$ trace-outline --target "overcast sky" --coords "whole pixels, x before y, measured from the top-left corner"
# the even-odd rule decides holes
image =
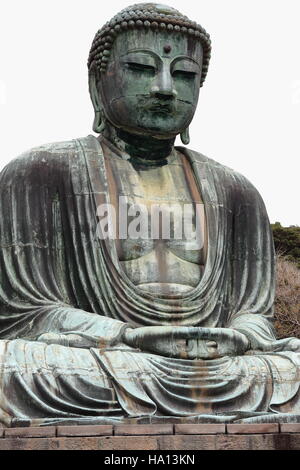
[[[299,157],[300,153],[300,0],[291,0],[174,0],[166,2],[205,27],[212,37],[213,53],[207,80],[201,91],[198,109],[190,129],[191,139],[190,147],[244,174],[258,189],[264,198],[271,222],[279,221],[284,225],[300,225],[299,197],[300,171]],[[100,0],[1,0],[0,33],[0,168],[22,152],[39,144],[71,139],[91,133],[93,114],[88,93],[86,63],[91,42],[97,30],[121,9],[129,5],[128,0],[104,2]]]

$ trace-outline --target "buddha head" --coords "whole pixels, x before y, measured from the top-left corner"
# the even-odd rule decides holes
[[[203,84],[208,70],[211,48],[209,36],[202,27],[191,21],[176,10],[167,6],[150,3],[142,3],[127,8],[119,13],[98,31],[93,42],[88,61],[90,93],[95,112],[95,117],[93,129],[96,133],[102,133],[107,124],[133,135],[148,136],[158,139],[174,139],[179,133],[184,144],[189,143],[188,128],[196,109],[200,88]]]

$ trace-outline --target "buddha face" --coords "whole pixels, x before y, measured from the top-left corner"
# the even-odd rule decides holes
[[[176,32],[160,32],[140,30],[130,30],[117,36],[113,45],[106,72],[101,75],[97,89],[100,96],[106,117],[115,126],[131,133],[148,135],[163,139],[175,136],[188,127],[194,115],[199,95],[203,52],[200,42]]]

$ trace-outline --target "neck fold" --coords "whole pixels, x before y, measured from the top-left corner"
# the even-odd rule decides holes
[[[115,145],[119,150],[128,154],[133,163],[140,164],[147,166],[157,166],[166,164],[166,160],[173,150],[175,138],[167,139],[157,139],[147,136],[131,134],[121,129],[118,129],[109,124],[103,133],[103,136]]]

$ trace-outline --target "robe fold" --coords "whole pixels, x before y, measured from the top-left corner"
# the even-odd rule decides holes
[[[204,203],[208,233],[208,252],[203,276],[196,287],[178,297],[170,299],[142,291],[129,280],[119,262],[114,240],[98,238],[97,206],[110,202],[106,168],[101,143],[93,136],[67,142],[45,145],[18,157],[4,168],[0,177],[0,421],[7,425],[23,422],[42,424],[61,422],[102,422],[131,419],[153,420],[168,416],[177,419],[214,422],[253,421],[300,421],[299,375],[300,355],[299,340],[292,338],[276,341],[272,324],[275,283],[273,242],[266,210],[258,192],[243,176],[194,151],[179,148],[191,166]],[[206,360],[191,360],[168,358],[140,351],[121,343],[124,328],[154,325],[173,325],[232,328],[245,333],[251,345],[250,350],[243,356]],[[61,338],[61,344],[49,344],[42,338],[46,333]],[[79,338],[78,347],[72,346],[71,338]]]

